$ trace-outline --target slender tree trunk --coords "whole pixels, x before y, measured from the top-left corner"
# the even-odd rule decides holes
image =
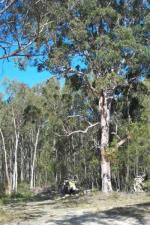
[[[53,150],[55,153],[55,164],[57,165],[58,158],[58,154],[56,146],[56,139],[54,135],[53,142]],[[58,184],[58,173],[57,166],[55,166],[54,177],[55,175],[55,183]]]
[[[44,181],[46,188],[48,185],[48,174],[46,169],[45,174],[45,181]]]
[[[108,90],[104,90],[106,91],[102,91],[99,101],[99,110],[101,118],[101,143],[100,147],[101,159],[101,170],[102,188],[102,192],[112,192],[111,176],[111,172],[110,161],[107,156],[107,152],[109,144],[109,136],[110,120],[110,116],[111,100],[110,96],[108,94]]]
[[[5,193],[10,195],[11,193],[11,184],[9,175],[8,166],[7,154],[5,142],[4,136],[1,128],[0,127],[0,132],[2,140],[2,144],[4,153],[4,158],[5,168],[6,182]]]
[[[34,183],[34,174],[35,170],[34,172],[35,167],[35,163],[37,154],[37,149],[39,138],[40,131],[40,127],[39,127],[37,132],[34,146],[33,159],[32,158],[31,170],[30,185],[30,189],[33,189],[35,181]]]
[[[136,148],[136,152],[135,163],[135,176],[138,176],[139,174],[139,157],[137,149]]]
[[[120,177],[119,170],[117,173],[117,184],[119,191],[121,190],[121,186]]]
[[[26,165],[25,160],[25,152],[24,141],[23,136],[20,142],[20,182],[23,183],[25,179],[24,172],[26,169],[25,170]]]
[[[20,171],[20,181],[23,182],[24,180],[24,160],[23,149],[21,149],[21,157],[20,161],[21,159],[20,166],[21,166]]]
[[[9,156],[10,154],[9,161],[10,170],[9,174],[11,186],[11,191],[12,189],[13,175],[13,147],[14,149],[13,144],[13,139],[11,136],[11,142],[9,144]]]
[[[12,184],[12,188],[15,193],[17,192],[18,180],[18,161],[17,163],[18,150],[19,136],[19,134],[16,134],[15,147],[14,158],[13,173],[13,179],[12,177],[13,181]]]
[[[130,172],[130,157],[129,150],[127,147],[127,154],[126,169],[126,186],[125,188],[127,192],[129,189]],[[128,122],[128,126],[129,126],[131,122],[130,109],[130,90],[131,88],[130,85],[127,91],[127,95],[126,99],[127,105],[127,112]]]
[[[17,125],[14,111],[13,106],[12,108],[12,112],[13,120],[14,128],[15,138],[15,142],[14,157],[13,171],[12,182],[12,186],[13,192],[17,192],[18,178],[18,164],[17,160],[18,154],[18,149],[19,139],[20,133],[19,133]]]
[[[84,162],[84,178],[87,179],[87,167],[85,153],[84,155],[84,160],[83,158]]]
[[[126,168],[126,180],[125,178],[126,182],[125,189],[127,192],[129,189],[129,185],[130,171],[129,158],[129,151],[127,148],[127,155]]]
[[[74,137],[73,136],[71,137],[72,147],[71,147],[73,158],[73,172],[75,176],[76,170],[76,154],[75,150]]]

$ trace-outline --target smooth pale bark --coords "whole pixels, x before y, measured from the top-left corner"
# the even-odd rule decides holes
[[[12,188],[13,192],[17,192],[18,182],[18,160],[17,162],[18,154],[18,150],[19,138],[20,134],[18,130],[19,130],[17,125],[14,111],[13,106],[12,108],[13,124],[14,125],[15,141],[14,157],[13,171],[12,180]]]
[[[111,169],[110,162],[107,156],[107,153],[109,145],[109,137],[110,119],[111,100],[111,96],[108,96],[108,91],[106,90],[104,91],[102,91],[101,94],[99,101],[99,110],[101,118],[101,143],[100,147],[101,159],[101,170],[102,188],[102,192],[112,192],[111,175]]]
[[[23,182],[24,180],[24,158],[23,147],[21,147],[21,153],[20,166],[21,167],[20,170],[20,181]]]
[[[18,161],[17,163],[18,149],[19,138],[19,134],[20,133],[16,134],[15,146],[14,159],[13,171],[13,175],[12,180],[13,178],[12,183],[12,188],[13,192],[17,192],[18,180]]]
[[[30,189],[34,189],[32,188],[35,186],[35,182],[34,177],[35,179],[34,175],[35,165],[37,154],[37,149],[39,138],[40,131],[40,127],[39,127],[37,132],[35,141],[34,145],[33,160],[32,158],[31,170],[30,185]]]
[[[12,180],[13,174],[13,149],[14,149],[12,145],[13,145],[13,141],[12,138],[13,140],[12,135],[10,139],[11,139],[9,146],[9,161],[10,173],[9,171],[10,176],[11,188],[12,190],[12,184],[13,178]]]
[[[2,144],[4,153],[4,157],[5,169],[6,180],[5,193],[10,195],[11,193],[11,184],[9,175],[8,166],[7,154],[5,142],[4,136],[1,128],[0,127],[0,132],[2,140]]]

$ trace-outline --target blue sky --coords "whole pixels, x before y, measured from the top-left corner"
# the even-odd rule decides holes
[[[19,82],[27,84],[30,87],[32,87],[40,83],[45,81],[51,77],[51,73],[47,71],[41,72],[37,72],[37,71],[36,67],[26,66],[28,67],[24,70],[20,70],[15,64],[11,58],[9,60],[5,59],[6,60],[0,60],[0,81],[3,81],[3,79],[8,78],[11,80],[15,80]],[[76,54],[72,59],[71,63],[71,67],[75,67],[78,65],[80,65],[80,69],[84,69],[87,68],[87,67],[83,61],[83,56]]]
[[[9,62],[7,59],[3,60],[0,60],[0,92],[5,94],[5,90],[3,85],[2,83],[5,78],[7,78],[11,80],[15,80],[18,82],[24,83],[28,85],[30,87],[32,87],[45,81],[51,77],[51,76],[50,72],[46,71],[42,72],[37,72],[37,70],[35,67],[27,66],[26,70],[23,71],[18,69],[17,67],[11,58],[10,57]],[[72,59],[71,66],[74,67],[78,65],[80,65],[80,69],[85,69],[86,67],[85,63],[83,63],[83,57],[78,55],[75,55]],[[61,80],[61,84],[64,84],[64,80]]]
[[[26,70],[24,71],[19,70],[15,64],[11,61],[9,59],[9,63],[7,60],[0,60],[0,81],[7,77],[8,78],[11,80],[16,80],[23,83],[27,84],[29,87],[33,87],[33,86],[42,82],[50,78],[51,74],[47,71],[41,72],[42,73],[37,72],[36,68],[28,66]]]

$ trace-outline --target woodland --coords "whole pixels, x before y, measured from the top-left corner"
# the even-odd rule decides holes
[[[29,66],[36,67],[39,73],[45,70],[50,72],[50,79],[32,88],[24,84],[6,79],[2,82],[6,90],[5,95],[1,93],[0,104],[0,194],[10,194],[20,192],[21,188],[33,190],[38,187],[52,187],[59,190],[65,178],[76,176],[82,189],[97,189],[103,192],[122,191],[132,192],[133,181],[136,176],[146,174],[148,190],[150,190],[150,95],[150,83],[149,79],[150,71],[150,6],[148,1],[140,0],[29,0],[8,0],[0,2],[0,60],[13,60],[14,64],[24,71]],[[80,57],[80,63],[74,67],[72,62],[75,57]]]

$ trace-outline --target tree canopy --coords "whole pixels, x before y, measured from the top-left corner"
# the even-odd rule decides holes
[[[12,175],[14,184],[14,191],[16,190],[18,173],[21,181],[25,180],[30,183],[31,189],[37,183],[51,181],[59,184],[65,176],[77,173],[84,185],[95,186],[101,187],[104,192],[112,191],[112,187],[128,190],[132,178],[140,173],[149,173],[149,160],[146,156],[149,152],[147,136],[141,134],[149,134],[148,116],[149,108],[148,98],[149,94],[149,83],[148,79],[150,70],[149,27],[149,20],[150,16],[149,7],[143,0],[114,0],[110,1],[92,0],[54,0],[24,0],[1,2],[0,11],[0,35],[1,59],[8,59],[12,56],[20,69],[24,69],[26,65],[36,66],[38,71],[48,70],[57,78],[65,78],[65,85],[61,89],[59,83],[56,79],[51,79],[44,85],[31,90],[24,86],[10,85],[8,90],[11,96],[8,102],[2,103],[2,119],[5,115],[13,128],[7,131],[11,132],[12,142],[6,141],[5,132],[1,127],[1,137],[3,141],[3,156],[7,165],[6,152],[10,149],[10,158],[14,154],[15,161]],[[22,163],[22,155],[31,162],[24,165],[29,171],[26,178],[21,178],[23,171],[18,162]],[[77,65],[73,65],[72,60],[79,56],[81,60]],[[10,165],[5,167],[5,176],[9,173]],[[3,114],[3,110],[10,111],[8,115]],[[40,175],[44,173],[46,174],[46,181]],[[24,102],[20,99],[25,96]]]

